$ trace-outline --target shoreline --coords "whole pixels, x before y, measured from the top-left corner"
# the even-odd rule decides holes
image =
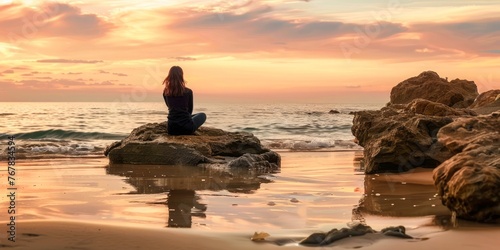
[[[16,162],[25,162],[45,160],[49,161],[52,160],[78,159],[107,159],[108,157],[104,155],[104,150],[102,153],[96,154],[83,154],[79,155],[77,154],[73,155],[63,154],[55,154],[57,153],[46,154],[32,155],[26,156],[26,153],[16,153]],[[327,148],[313,149],[309,150],[305,149],[298,149],[276,148],[269,148],[269,149],[278,153],[325,153],[348,152],[363,152],[363,149],[345,148],[335,149],[335,147],[325,147]],[[168,167],[167,165],[164,166]]]

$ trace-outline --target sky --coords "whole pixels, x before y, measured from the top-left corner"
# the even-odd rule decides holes
[[[76,1],[0,0],[0,101],[162,101],[162,82],[171,66],[177,65],[183,67],[187,85],[195,92],[195,101],[237,102],[362,103],[384,103],[388,101],[391,88],[400,82],[428,70],[436,71],[442,78],[474,80],[480,92],[500,88],[500,1],[429,0],[425,1],[397,0],[234,0],[230,1],[182,0],[175,1],[155,0],[80,0]]]

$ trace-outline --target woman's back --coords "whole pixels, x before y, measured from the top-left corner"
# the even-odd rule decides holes
[[[168,116],[168,129],[170,134],[191,134],[194,130],[193,123],[191,117],[193,109],[193,94],[191,89],[185,87],[185,91],[183,96],[166,96],[164,93],[163,97],[167,106],[169,111]]]
[[[186,87],[183,75],[183,70],[178,66],[172,66],[168,75],[162,83],[166,85],[163,91],[163,98],[169,110],[168,117],[168,133],[172,135],[189,135],[194,133],[206,120],[206,115],[203,113],[193,115],[193,94],[192,90]]]

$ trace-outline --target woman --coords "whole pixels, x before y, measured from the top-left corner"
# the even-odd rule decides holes
[[[194,133],[206,120],[206,116],[204,113],[192,114],[193,108],[193,91],[185,86],[185,82],[183,76],[183,71],[181,67],[177,66],[170,67],[169,73],[163,82],[165,86],[163,93],[163,97],[167,106],[169,111],[168,116],[168,133],[171,135],[189,135]]]

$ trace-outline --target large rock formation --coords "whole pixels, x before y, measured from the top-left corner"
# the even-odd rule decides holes
[[[166,122],[162,123],[150,123],[139,127],[133,130],[130,135],[121,141],[115,142],[106,148],[104,154],[109,157],[110,163],[127,164],[187,165],[212,164],[228,165],[231,167],[262,168],[272,168],[277,169],[280,165],[280,156],[276,153],[262,146],[258,138],[249,133],[239,132],[228,132],[218,129],[206,127],[201,127],[196,133],[196,135],[176,136],[168,136]],[[243,157],[241,160],[236,157]]]
[[[420,98],[444,104],[451,107],[460,108],[465,108],[471,105],[478,95],[477,87],[473,81],[471,81],[456,79],[449,82],[445,79],[441,78],[436,72],[430,71],[426,71],[415,77],[410,78],[400,83],[392,89],[390,97],[390,104],[406,104],[415,99]]]
[[[440,145],[437,141],[436,136],[440,128],[452,122],[454,117],[476,115],[473,111],[466,109],[454,109],[443,104],[437,103],[422,99],[417,99],[405,105],[390,105],[378,111],[357,111],[354,117],[352,131],[358,142],[364,149],[364,167],[366,173],[389,172],[402,172],[417,167],[435,167],[451,156],[450,151]]]
[[[455,155],[435,169],[433,177],[439,193],[442,197],[442,203],[451,210],[456,212],[459,217],[480,221],[490,221],[500,216],[500,111],[489,115],[459,119],[442,128],[438,134],[438,140]]]
[[[415,167],[437,167],[434,171],[434,180],[442,199],[442,203],[460,217],[480,221],[488,221],[500,216],[500,112],[492,113],[500,109],[500,89],[486,92],[477,97],[477,88],[473,82],[465,80],[454,80],[450,82],[441,78],[434,72],[429,71],[404,81],[392,89],[390,104],[378,111],[366,111],[356,112],[353,122],[352,131],[360,145],[364,147],[364,163],[365,173],[390,172],[400,172],[409,170]],[[480,116],[477,114],[490,114]]]

